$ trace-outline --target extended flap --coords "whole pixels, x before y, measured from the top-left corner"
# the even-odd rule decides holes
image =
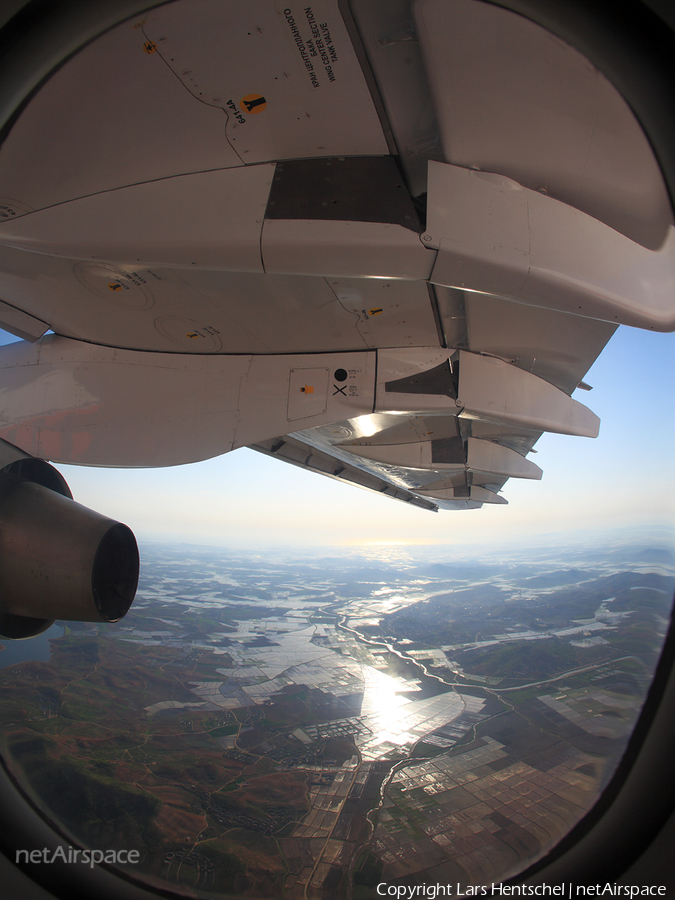
[[[606,321],[662,331],[675,330],[675,230],[669,225],[666,238],[659,250],[648,249],[591,216],[560,201],[528,188],[505,176],[430,161],[429,176],[427,233],[423,237],[425,246],[439,250],[430,280],[435,284],[496,295],[524,303]]]
[[[489,421],[514,423],[533,430],[591,437],[598,437],[600,420],[592,411],[547,382],[502,360],[459,351],[459,383],[457,404],[462,407],[462,417],[485,419]]]

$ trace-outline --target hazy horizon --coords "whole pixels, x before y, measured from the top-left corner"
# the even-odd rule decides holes
[[[240,546],[233,542],[214,542],[157,536],[141,533],[137,535],[141,557],[144,550],[159,547],[174,548],[178,554],[192,550],[205,550],[222,551],[224,555],[236,554],[251,557],[268,554],[282,558],[301,559],[341,558],[390,559],[406,556],[417,561],[432,561],[442,559],[448,562],[493,559],[506,555],[511,561],[526,559],[535,562],[538,557],[548,558],[557,553],[573,556],[583,553],[589,555],[611,555],[623,550],[657,549],[668,552],[675,564],[675,529],[667,524],[655,524],[637,531],[631,526],[618,527],[600,532],[592,529],[540,534],[533,543],[520,539],[464,543],[430,542],[420,543],[400,541],[380,542],[317,544],[300,547],[280,542],[254,546]]]

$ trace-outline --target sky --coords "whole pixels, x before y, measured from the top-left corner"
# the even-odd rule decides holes
[[[125,470],[59,466],[77,501],[130,526],[142,544],[143,540],[167,540],[251,549],[260,547],[377,546],[433,544],[479,546],[492,543],[531,542],[562,534],[584,540],[614,528],[675,524],[675,336],[621,327],[584,379],[594,387],[590,393],[577,391],[575,397],[601,417],[600,436],[596,439],[544,434],[531,457],[544,471],[542,482],[510,479],[503,492],[510,505],[473,510],[429,512],[297,468],[246,449],[197,464],[161,469]]]

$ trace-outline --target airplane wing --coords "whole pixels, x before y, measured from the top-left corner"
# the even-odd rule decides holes
[[[505,423],[496,412],[446,415],[433,411],[429,413],[379,413],[361,416],[276,437],[252,448],[303,467],[338,477],[410,502],[410,494],[426,498],[442,509],[478,508],[484,503],[507,503],[501,492],[509,477],[540,479],[543,471],[527,458],[542,432],[531,424]],[[500,364],[504,361],[542,379],[568,396],[582,382],[582,378],[614,331],[616,326],[545,310],[507,303],[486,295],[438,291],[441,324],[454,328],[455,345]],[[353,478],[354,469],[378,480],[374,484]],[[390,485],[406,493],[399,495],[387,492],[382,485]],[[461,365],[458,353],[454,361],[456,371]]]
[[[489,2],[435,0],[322,0],[298,8],[275,2],[178,0],[158,6],[138,4],[138,12],[30,72],[13,56],[14,76],[0,97],[0,324],[25,340],[0,350],[0,437],[8,446],[4,468],[29,459],[102,466],[167,466],[208,458],[244,446],[428,509],[463,509],[503,502],[507,479],[542,477],[528,456],[543,431],[594,437],[600,421],[572,395],[619,324],[659,330],[675,329],[675,233],[669,196],[650,145],[624,97],[580,53],[525,17]],[[18,604],[14,612],[29,616],[31,606]]]
[[[250,447],[256,451],[306,470],[373,491],[427,510],[438,511],[438,505],[398,485],[387,473],[379,473],[376,466],[369,466],[353,456],[349,460],[350,454],[324,450],[318,442],[311,442],[311,435],[293,434],[260,442]]]

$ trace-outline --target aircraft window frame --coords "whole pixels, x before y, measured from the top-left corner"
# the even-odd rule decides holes
[[[550,854],[504,884],[571,881],[592,871],[594,881],[613,881],[638,859],[670,816],[675,805],[675,784],[670,777],[675,746],[670,710],[675,709],[675,625],[671,623],[652,684],[622,760],[598,802]],[[489,0],[494,3],[530,18],[579,50],[610,79],[630,105],[644,129],[662,169],[671,200],[675,203],[675,33],[656,11],[637,1],[631,7],[634,19],[610,14],[606,4],[592,0],[567,0],[563,3],[547,0]],[[123,0],[102,3],[64,2],[56,8],[42,0],[30,0],[0,32],[0,84],[10,83],[9,93],[14,96],[28,86],[28,91],[0,130],[0,141],[35,91],[72,55],[104,32],[136,14],[164,3]],[[102,898],[180,897],[184,894],[144,888],[117,871],[71,868],[21,867],[37,885],[47,888],[52,896],[72,896],[73,891],[85,890]],[[12,864],[15,849],[61,844],[64,838],[31,805],[4,769],[0,774],[0,795],[5,823],[11,811],[11,827],[3,827],[0,851]],[[645,809],[645,796],[650,796],[650,809]],[[0,102],[7,99],[3,87]]]

